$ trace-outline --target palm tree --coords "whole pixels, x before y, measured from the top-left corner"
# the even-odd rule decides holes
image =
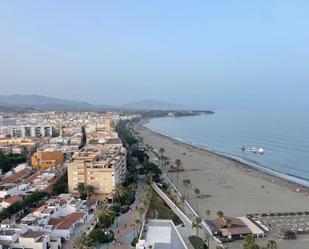
[[[217,217],[220,219],[224,219],[224,213],[222,211],[218,211],[217,213]]]
[[[176,167],[176,172],[177,176],[176,174],[177,177],[176,184],[178,190],[179,184],[179,171],[182,164],[181,160],[180,159],[176,159],[175,161]]]
[[[122,185],[118,184],[117,183],[114,187],[112,192],[113,196],[113,200],[119,201],[119,199],[123,197],[124,195],[125,197],[126,191],[126,190]]]
[[[184,204],[186,200],[184,196],[185,195],[181,195],[180,197],[180,201],[182,208],[183,210],[184,208]]]
[[[204,234],[204,240],[207,245],[207,249],[209,249],[209,244],[210,238],[208,233],[206,231]]]
[[[137,237],[139,235],[140,231],[140,227],[142,224],[142,222],[138,219],[137,218],[134,222],[136,226],[137,230]]]
[[[94,193],[94,187],[91,185],[86,185],[84,190],[86,195],[87,195],[88,200]]]
[[[162,157],[165,151],[165,149],[161,147],[160,149],[159,147],[159,152]]]
[[[165,149],[161,147],[160,149],[159,147],[159,154],[160,152],[159,160],[161,167],[162,172],[163,170],[163,168],[164,164],[163,166],[164,159],[164,155]]]
[[[277,249],[277,243],[273,240],[269,240],[267,244],[267,249]]]
[[[131,225],[133,228],[134,234],[134,238],[136,238],[136,225],[137,224],[133,223]]]
[[[85,192],[85,184],[83,183],[79,183],[77,187],[77,189],[81,197]]]
[[[142,221],[142,217],[145,212],[145,208],[141,207],[139,209],[138,207],[139,216],[140,214],[140,218]]]
[[[174,182],[173,171],[173,165],[170,165],[169,170],[170,170],[170,174],[171,178],[170,178],[172,182]]]
[[[199,217],[195,217],[195,218],[192,224],[192,228],[196,228],[196,238],[200,237],[199,236],[199,230],[201,227],[202,219]]]
[[[256,245],[255,240],[253,236],[251,235],[247,235],[245,238],[243,245],[243,248],[246,249],[257,249],[259,248],[257,244]]]
[[[191,180],[189,179],[183,179],[183,183],[184,195],[187,200],[189,197],[189,193],[188,191],[191,185]]]
[[[91,244],[92,244],[92,243],[91,239],[87,236],[83,234],[76,237],[76,238],[73,242],[74,247],[78,249],[89,249],[93,248]]]
[[[113,212],[114,211],[110,210],[109,206],[105,203],[104,203],[100,205],[99,210],[99,218],[100,216],[104,217],[109,216],[113,214]]]
[[[228,218],[225,222],[225,224],[228,229],[232,227],[232,221],[229,219]]]
[[[209,219],[211,212],[210,210],[206,210],[207,221],[208,219],[209,221]]]
[[[198,197],[200,193],[200,191],[197,187],[196,189],[195,187],[194,192],[196,199],[196,204],[197,214],[198,212]]]
[[[164,162],[164,170],[167,174],[168,173],[167,170],[170,163],[167,157],[165,157]]]

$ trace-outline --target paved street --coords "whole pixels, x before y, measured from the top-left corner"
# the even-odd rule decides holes
[[[117,221],[113,224],[112,229],[115,235],[116,239],[116,241],[111,243],[108,245],[100,245],[96,248],[101,249],[106,248],[121,249],[125,249],[130,248],[130,244],[132,240],[134,237],[134,229],[133,225],[135,220],[139,218],[139,214],[136,208],[141,206],[142,202],[141,202],[147,185],[147,181],[145,177],[144,177],[139,180],[139,182],[138,187],[136,191],[136,197],[135,201],[131,206],[131,211],[128,212],[122,215],[118,218],[118,227],[117,225]]]

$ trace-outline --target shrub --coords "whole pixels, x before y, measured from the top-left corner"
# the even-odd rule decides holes
[[[102,231],[102,229],[98,228],[94,228],[88,235],[91,240],[93,244],[104,243],[109,243],[114,240],[114,233],[113,235],[112,231],[106,232]]]

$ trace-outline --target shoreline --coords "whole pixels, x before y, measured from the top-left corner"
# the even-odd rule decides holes
[[[191,206],[195,208],[195,202],[196,198],[193,192],[193,188],[199,188],[203,197],[199,200],[199,204],[202,208],[203,212],[208,209],[214,214],[219,210],[225,211],[228,215],[237,217],[257,213],[307,211],[309,206],[309,188],[301,186],[298,184],[262,171],[229,157],[215,153],[212,151],[189,144],[151,130],[143,125],[148,121],[142,119],[134,128],[144,140],[144,144],[148,144],[157,149],[161,147],[165,148],[165,154],[170,160],[172,165],[176,158],[181,160],[186,171],[179,174],[179,183],[178,190],[183,193],[185,191],[182,185],[182,180],[188,177],[191,181],[193,186],[189,200]],[[168,173],[169,178],[176,186],[176,174]],[[298,193],[297,189],[301,190]]]
[[[176,142],[178,142],[191,147],[195,149],[204,151],[212,154],[235,162],[241,164],[241,166],[249,170],[255,170],[259,172],[294,185],[295,185],[295,188],[303,188],[309,192],[309,182],[307,179],[294,175],[282,172],[272,169],[266,167],[257,163],[251,163],[242,158],[238,156],[234,156],[227,153],[217,151],[206,147],[207,146],[198,145],[188,141],[178,138],[173,137],[161,132],[153,130],[144,125],[148,123],[150,119],[144,119],[139,122],[139,125],[151,132]]]

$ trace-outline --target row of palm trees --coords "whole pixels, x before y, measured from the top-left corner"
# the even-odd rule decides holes
[[[196,210],[198,214],[198,200],[200,193],[200,192],[199,188],[195,188],[194,189],[190,179],[189,179],[186,174],[186,178],[182,180],[184,181],[182,182],[183,188],[183,198],[182,196],[180,200],[183,206],[185,200],[188,200],[190,195],[190,189],[192,189],[193,188],[195,197],[196,205]],[[164,156],[165,149],[161,147],[160,149],[159,147],[159,152],[158,157],[161,168],[162,171],[167,173],[168,176],[168,171],[166,171],[166,166],[170,164],[169,163],[168,157]],[[176,175],[176,188],[179,189],[179,172],[182,167],[182,162],[180,159],[176,159],[175,161],[176,169],[175,167]],[[149,145],[145,145],[149,147],[150,149]],[[156,151],[153,152],[156,153]],[[171,167],[172,169],[172,164]],[[173,183],[173,178],[172,181]]]
[[[113,223],[116,216],[116,214],[114,210],[112,210],[111,206],[104,202],[99,206],[98,215],[98,220],[101,224],[103,222],[101,226],[106,234],[107,233],[109,228]],[[127,187],[125,187],[119,184],[115,185],[112,192],[113,198],[113,204],[120,202],[120,199],[123,198],[128,195],[135,192],[136,188],[136,184],[132,184]],[[91,239],[86,235],[80,235],[75,239],[73,243],[75,248],[78,249],[88,249],[93,248]],[[90,198],[93,193],[93,188],[91,188],[92,186],[80,184],[78,187],[79,193],[84,195],[88,198]]]
[[[73,242],[74,248],[79,249],[93,249],[93,242],[90,237],[85,234],[81,234],[80,236],[76,237],[76,238]],[[114,215],[113,209],[112,211],[109,205],[104,202],[100,205],[98,213],[99,220],[102,218],[109,217],[113,215]],[[107,232],[108,227],[104,227],[104,232]],[[110,226],[112,225],[112,222],[111,221]]]
[[[179,159],[176,159],[174,163],[175,165],[175,166],[170,164],[170,160],[169,159],[164,153],[165,153],[165,149],[163,147],[159,148],[159,149],[158,153],[151,145],[147,144],[144,146],[150,151],[158,158],[159,162],[160,170],[161,168],[162,172],[167,174],[168,177],[169,170],[173,168],[176,172],[176,183],[177,189],[179,186],[179,173],[181,169],[182,163],[183,162]],[[173,174],[170,175],[173,176]],[[173,183],[173,178],[172,181]]]
[[[147,213],[150,205],[153,193],[153,190],[150,184],[148,186],[143,197],[143,199],[142,203],[140,207],[138,207],[138,215],[135,220],[133,224],[131,226],[133,227],[134,231],[134,240],[137,241],[142,228],[142,226],[144,219],[145,213]]]
[[[251,235],[247,235],[245,238],[243,245],[243,248],[246,249],[277,249],[278,247],[276,241],[272,240],[269,240],[266,245],[267,246],[262,246],[262,247],[258,245],[255,241],[254,237]]]
[[[83,183],[79,183],[77,188],[80,195],[81,200],[82,199],[86,199],[87,197],[87,199],[91,198],[91,197],[94,193],[94,187],[91,185],[86,185]]]

